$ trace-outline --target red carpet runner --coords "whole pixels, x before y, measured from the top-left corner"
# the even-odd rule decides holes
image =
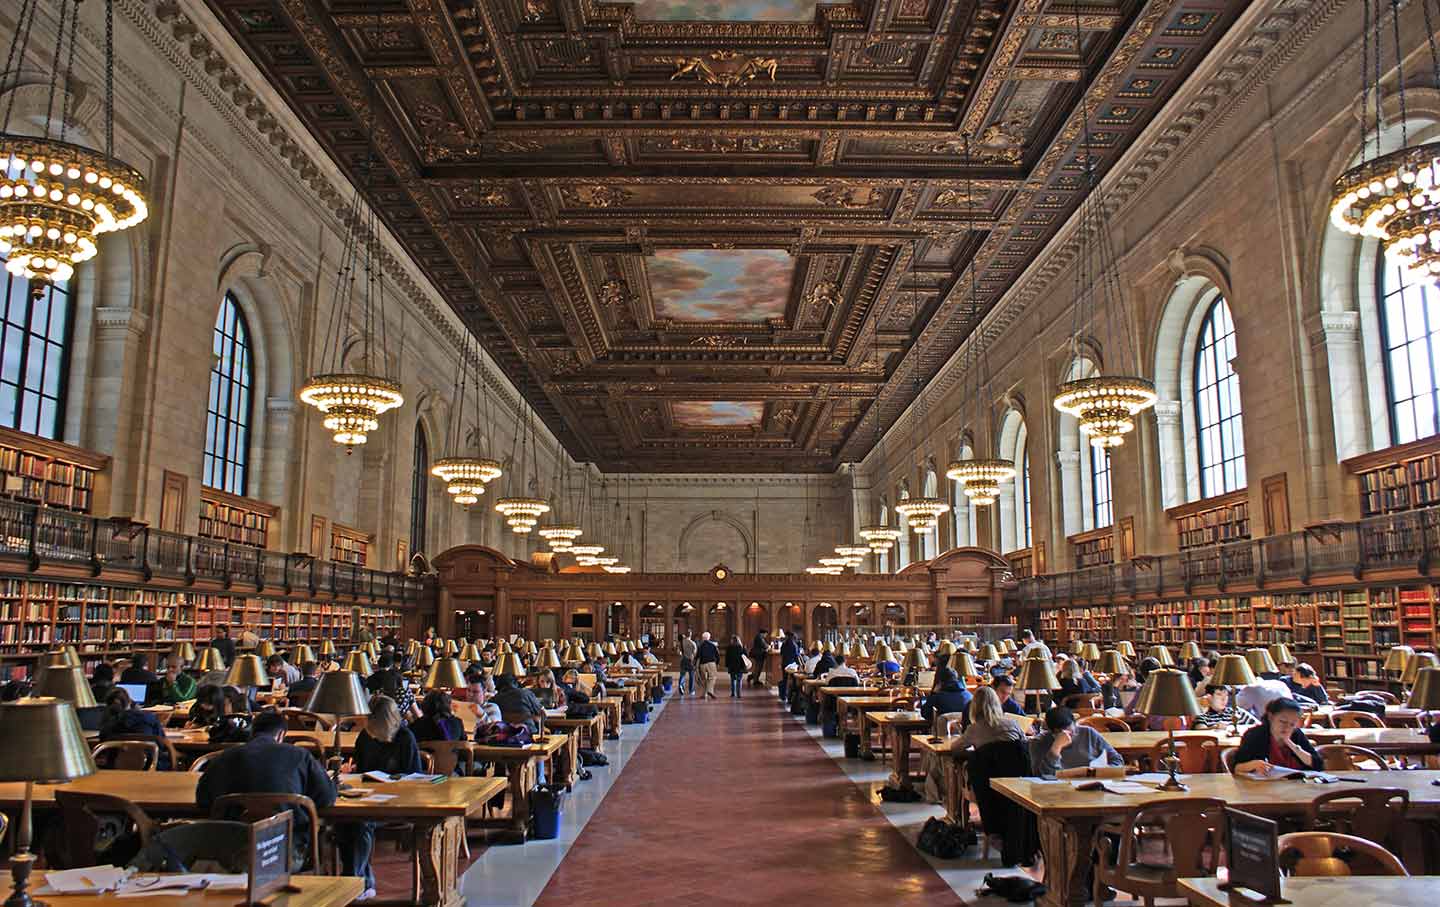
[[[578,904],[612,904],[633,907],[738,907],[742,905],[819,904],[828,907],[946,907],[963,903],[795,721],[780,709],[773,694],[756,691],[735,702],[722,693],[717,701],[672,701],[536,900],[537,907],[573,907]]]

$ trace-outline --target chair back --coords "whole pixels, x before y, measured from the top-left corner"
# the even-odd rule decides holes
[[[196,757],[189,766],[189,771],[197,773],[203,773],[208,763],[217,758],[227,749],[231,746],[239,745],[241,744],[230,744],[224,748],[207,752]]]
[[[1188,729],[1189,723],[1189,719],[1182,717],[1166,717],[1161,720],[1159,729],[1169,731],[1176,731]]]
[[[1214,773],[1220,769],[1220,747],[1218,737],[1194,736],[1174,739],[1175,754],[1179,762],[1178,771],[1189,774]],[[1156,771],[1160,771],[1170,753],[1170,742],[1162,739],[1153,746],[1149,755],[1150,764]]]
[[[1169,852],[1167,861],[1160,867],[1146,860],[1148,882],[1175,889],[1179,898],[1177,879],[1187,877],[1213,875],[1223,849],[1221,845],[1225,826],[1224,801],[1212,798],[1189,797],[1137,806],[1128,813],[1123,822],[1117,859],[1111,839],[1105,835],[1097,835],[1101,864],[1114,863],[1122,874],[1127,867],[1140,863],[1137,845],[1140,828],[1158,828]]]
[[[287,730],[333,730],[333,722],[326,717],[316,713],[297,708],[284,708],[279,711],[285,717]]]
[[[230,874],[244,873],[249,871],[251,825],[245,822],[204,819],[168,822],[151,835],[151,846],[144,848],[130,861],[129,866],[141,872],[214,872]]]
[[[1078,720],[1078,724],[1090,727],[1100,733],[1115,732],[1125,733],[1130,731],[1130,726],[1122,719],[1116,717],[1103,715],[1089,715]]]
[[[1363,838],[1337,833],[1311,831],[1281,835],[1278,840],[1279,862],[1283,870],[1292,876],[1327,877],[1361,875],[1392,876],[1408,876],[1409,874],[1399,859],[1383,847]]]
[[[1405,789],[1380,787],[1359,789],[1349,787],[1317,795],[1309,804],[1306,815],[1306,825],[1309,830],[1332,831],[1357,836],[1384,845],[1402,825],[1408,811],[1409,793]]]
[[[1326,771],[1372,770],[1388,770],[1389,766],[1383,757],[1370,749],[1355,745],[1342,743],[1328,743],[1315,747],[1323,760],[1323,766]]]
[[[154,742],[160,750],[161,756],[158,764],[159,770],[179,770],[180,761],[179,754],[171,740],[163,736],[136,734],[134,735],[114,735],[108,740],[117,741],[129,741]]]
[[[1084,708],[1094,709],[1100,707],[1102,696],[1098,694],[1080,693],[1074,693],[1064,697],[1061,703],[1064,706],[1073,710]]]
[[[461,774],[467,776],[473,774],[474,759],[470,744],[466,741],[425,741],[418,744],[422,754],[430,754],[432,767],[428,770],[433,774],[454,775],[457,768],[462,768]]]
[[[1335,728],[1385,728],[1385,722],[1378,716],[1369,712],[1357,711],[1337,711],[1332,714],[1332,722]]]
[[[1219,755],[1221,768],[1227,773],[1234,774],[1236,758],[1238,747],[1228,747],[1221,750]]]
[[[160,748],[158,742],[152,740],[112,740],[97,744],[91,752],[98,768],[134,771],[154,771],[158,770]]]
[[[1343,733],[1335,730],[1315,729],[1306,726],[1304,731],[1306,738],[1317,747],[1327,744],[1336,744],[1345,743],[1346,739]]]
[[[931,734],[938,736],[943,736],[949,723],[953,721],[958,722],[963,722],[965,714],[964,712],[949,712],[941,714],[937,712],[933,717],[932,722]]]
[[[215,819],[239,820],[251,823],[274,816],[286,809],[306,815],[309,822],[306,864],[313,871],[318,871],[320,864],[320,851],[319,838],[320,822],[314,802],[307,796],[296,794],[258,793],[227,794],[215,799],[211,805],[210,818]],[[291,867],[297,871],[304,867]]]
[[[138,837],[140,848],[147,846],[156,823],[138,806],[125,798],[104,794],[56,790],[53,795],[61,815],[63,831],[60,858],[62,865],[54,868],[77,868],[95,866],[106,858],[96,846],[103,841],[110,842],[133,831]]]

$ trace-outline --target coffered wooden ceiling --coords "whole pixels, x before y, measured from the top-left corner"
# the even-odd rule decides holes
[[[982,310],[998,299],[1080,201],[1085,186],[1080,94],[1086,86],[1098,170],[1111,166],[1247,5],[1243,0],[855,0],[819,3],[789,0],[206,0],[342,168],[368,188],[383,218],[576,458],[619,471],[828,471],[863,456],[964,338],[974,321],[967,268],[977,267]],[[974,166],[963,165],[967,135]]]

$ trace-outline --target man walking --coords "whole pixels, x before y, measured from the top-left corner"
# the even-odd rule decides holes
[[[718,648],[711,639],[711,635],[708,631],[702,633],[701,641],[697,650],[697,661],[700,679],[704,693],[705,698],[712,699],[716,698],[714,691],[720,655]]]
[[[785,630],[780,655],[780,671],[778,681],[778,689],[779,699],[782,705],[787,705],[787,686],[788,676],[785,670],[787,666],[798,663],[800,653],[795,634],[789,630]]]
[[[680,662],[679,669],[678,696],[688,694],[693,697],[696,693],[696,679],[695,662],[698,648],[689,630],[682,634],[680,641]]]

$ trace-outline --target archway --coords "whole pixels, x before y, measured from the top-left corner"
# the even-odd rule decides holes
[[[770,615],[768,606],[758,602],[751,602],[742,612],[743,626],[742,642],[748,647],[757,633],[770,630]]]
[[[812,620],[813,638],[820,641],[828,630],[832,630],[837,626],[838,620],[836,609],[831,603],[819,603],[812,613]]]
[[[471,611],[456,613],[456,633],[461,637],[470,641],[493,638],[493,616],[488,610],[479,609]]]
[[[690,602],[686,601],[676,606],[673,617],[671,639],[678,641],[687,631],[698,636],[698,631],[693,624],[696,619],[695,608]]]
[[[729,603],[725,602],[718,602],[709,609],[706,618],[706,627],[711,632],[712,637],[722,649],[729,641],[731,636],[736,635],[735,607]]]
[[[711,511],[694,518],[682,531],[678,540],[678,561],[682,572],[697,573],[706,572],[717,564],[727,564],[736,572],[751,572],[753,568],[751,562],[752,544],[748,533],[742,523],[725,513],[718,511]]]
[[[868,627],[874,625],[874,609],[872,604],[868,602],[855,602],[850,606],[849,615],[849,625],[859,627]]]
[[[665,614],[664,608],[653,601],[640,608],[639,615],[639,632],[642,637],[648,636],[651,646],[657,650],[667,650],[673,647],[673,640],[667,640]]]
[[[622,602],[616,601],[611,603],[607,609],[605,627],[605,635],[621,639],[627,639],[631,637],[631,630],[629,616],[629,610]]]
[[[786,602],[779,608],[776,626],[781,630],[789,630],[803,634],[804,624],[803,608],[794,602]]]
[[[885,606],[883,612],[883,626],[892,627],[904,626],[909,623],[908,608],[904,605],[894,602],[888,602]]]

